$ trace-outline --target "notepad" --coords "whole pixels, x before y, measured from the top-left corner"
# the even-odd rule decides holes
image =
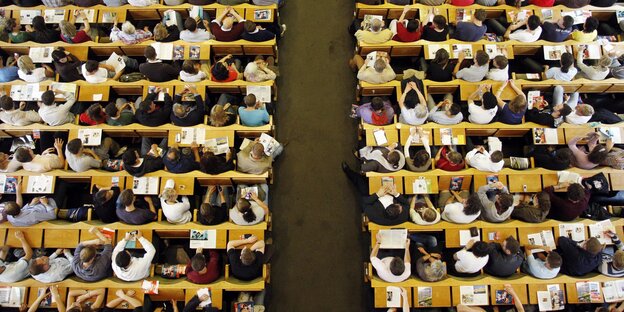
[[[387,230],[379,230],[380,240],[380,248],[385,249],[404,249],[406,244],[407,236],[407,229],[389,229]]]

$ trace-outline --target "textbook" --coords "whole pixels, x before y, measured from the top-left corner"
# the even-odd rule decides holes
[[[66,93],[70,93],[74,95],[74,97],[76,97],[77,91],[77,85],[73,83],[65,83],[55,82],[57,83],[52,83],[51,88],[52,90],[56,90],[61,91]],[[55,94],[55,98],[60,99],[65,99],[65,95],[62,93],[58,94]]]
[[[519,10],[517,11],[513,10],[509,10],[508,13],[509,16],[511,21],[516,22],[520,22],[525,21],[534,13],[530,10]]]
[[[374,130],[373,131],[373,135],[377,146],[381,146],[389,144],[384,130],[382,129],[376,129]]]
[[[201,288],[197,290],[197,294],[198,298],[200,298],[206,296],[209,298],[205,300],[201,302],[200,301],[199,307],[203,308],[204,307],[212,303],[211,298],[211,294],[209,288]]]
[[[186,145],[190,145],[194,142],[201,146],[205,141],[206,129],[202,128],[195,128],[185,127],[181,129],[181,130],[179,135],[176,135],[176,142]]]
[[[476,233],[473,237],[474,231],[468,230],[459,230],[460,244],[460,246],[465,246],[470,240],[479,241],[481,240],[480,235],[480,233],[477,229]]]
[[[605,302],[619,302],[624,300],[624,280],[618,280],[616,281],[609,281],[603,283],[602,291],[604,295]]]
[[[112,66],[115,70],[116,74],[117,73],[123,70],[126,66],[125,62],[122,57],[117,54],[114,51],[106,62],[106,64]]]
[[[605,219],[607,220],[600,221],[593,224],[589,224],[589,236],[597,238],[601,244],[611,244],[612,242],[611,238],[604,233],[610,231],[616,233],[615,228],[609,219]]]
[[[167,26],[167,27],[176,25],[176,27],[178,23],[177,16],[176,12],[173,10],[166,10],[163,17],[164,25]]]
[[[45,92],[40,90],[40,86],[38,82],[33,84],[11,85],[10,93],[10,97],[15,101],[40,101],[41,95]]]
[[[485,50],[485,52],[489,55],[490,59],[494,59],[495,57],[500,55],[503,56],[505,55],[505,47],[499,45],[493,44],[486,44],[485,46],[484,44]]]
[[[102,129],[92,129],[82,128],[78,130],[78,137],[82,142],[84,146],[99,146],[101,145],[102,137]]]
[[[547,285],[547,291],[537,291],[537,295],[538,301],[539,311],[551,311],[560,310],[564,309],[564,295],[558,284],[552,285]]]
[[[567,237],[576,242],[580,242],[585,240],[585,229],[584,224],[580,223],[566,223],[564,224],[559,224],[559,237],[563,236]]]
[[[0,193],[5,194],[15,194],[17,190],[17,177],[13,176],[0,175]]]
[[[503,305],[513,305],[514,303],[513,296],[510,294],[505,290],[496,290],[495,295],[496,304]]]
[[[528,234],[527,237],[530,245],[546,246],[551,248],[552,250],[556,249],[554,237],[552,230],[544,230],[537,233]],[[532,253],[544,252],[544,250],[540,249],[532,249]]]
[[[400,308],[401,306],[401,290],[399,287],[393,286],[387,286],[386,289],[386,307],[391,308]]]
[[[450,189],[452,191],[461,191],[464,177],[462,176],[456,176],[458,177],[453,177],[451,178]]]
[[[216,230],[197,230],[191,229],[189,239],[190,239],[189,246],[192,249],[202,248],[205,249],[212,249],[216,248],[216,244],[217,236]]]
[[[466,59],[472,59],[473,57],[473,52],[472,45],[470,44],[453,44],[452,47],[452,57],[450,57],[455,59],[459,57],[459,54],[462,50],[464,53],[464,55]]]
[[[600,286],[599,282],[577,282],[576,285],[578,301],[580,303],[603,303],[603,298],[600,291]]]
[[[582,179],[582,177],[577,173],[569,171],[559,171],[558,173],[557,171],[558,179],[558,183],[581,183]]]
[[[61,9],[62,10],[52,9],[46,9],[43,16],[45,21],[45,23],[52,24],[57,24],[64,20],[65,16],[65,11]]]
[[[418,287],[417,289],[417,293],[418,297],[417,298],[418,306],[421,307],[428,307],[432,306],[432,288],[430,287]]]
[[[474,286],[460,286],[460,299],[461,303],[465,305],[476,306],[489,305],[487,287],[486,285],[476,285]]]
[[[210,151],[216,155],[226,154],[229,150],[229,141],[228,137],[222,137],[218,138],[214,138],[208,139],[204,141],[204,146],[210,150]]]
[[[258,101],[262,103],[270,103],[271,101],[271,87],[269,86],[259,86],[247,85],[246,90],[247,94],[252,94],[256,97],[256,101]]]
[[[157,56],[158,59],[165,60],[172,60],[173,58],[173,43],[156,42],[151,44],[151,46],[155,49]]]
[[[555,128],[535,128],[533,129],[534,139],[534,143],[537,144],[557,144],[558,142],[558,136],[557,129]]]
[[[20,20],[20,24],[25,25],[31,25],[32,23],[32,19],[37,16],[41,16],[41,11],[39,10],[19,10]]]
[[[0,286],[0,307],[20,307],[25,301],[26,287],[20,287]]]
[[[561,17],[568,16],[570,16],[574,18],[574,24],[584,24],[587,18],[592,16],[592,15],[591,11],[579,9],[571,11],[561,11]]]
[[[620,144],[624,143],[622,139],[622,132],[621,128],[615,127],[600,127],[599,126],[598,131],[601,135],[599,139],[600,143],[606,143],[607,139],[610,138],[616,144]]]
[[[133,187],[132,189],[135,195],[158,195],[159,191],[159,177],[133,177]]]
[[[51,63],[52,61],[52,57],[51,55],[53,51],[53,47],[30,47],[28,56],[32,59],[33,63]]]
[[[379,230],[380,240],[380,249],[404,249],[406,244],[407,236],[407,229],[388,229],[386,230]]]
[[[54,180],[54,176],[40,175],[34,175],[28,177],[27,189],[27,193],[51,194]]]
[[[544,46],[543,47],[544,55],[544,59],[546,60],[557,61],[561,59],[561,55],[567,51],[564,45],[554,45],[552,46],[546,45]]]
[[[443,49],[450,53],[451,50],[450,49],[449,45],[441,44],[429,44],[424,47],[427,47],[428,51],[428,59],[434,59],[437,51],[441,49]]]

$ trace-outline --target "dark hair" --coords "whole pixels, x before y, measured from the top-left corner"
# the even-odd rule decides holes
[[[586,33],[588,33],[592,32],[596,30],[599,24],[599,23],[598,19],[592,16],[593,17],[588,17],[585,22],[584,25],[583,31]]]
[[[32,161],[33,158],[30,153],[30,149],[24,146],[23,146],[21,147],[20,147],[15,151],[14,156],[16,160],[23,163]]]
[[[153,60],[157,58],[157,54],[153,46],[147,46],[144,51],[144,56],[149,60]]]
[[[476,60],[477,65],[482,66],[483,66],[488,64],[490,60],[489,56],[485,51],[481,50],[480,50],[476,52],[475,62]]]
[[[520,250],[520,245],[518,241],[514,238],[511,236],[510,236],[505,239],[506,245],[506,249],[512,254],[517,254]]]
[[[545,213],[549,212],[549,211],[551,207],[551,203],[549,194],[545,192],[541,192],[537,194],[537,200],[540,210]]]
[[[581,184],[577,183],[573,183],[568,186],[567,193],[567,198],[571,201],[575,201],[573,202],[584,200],[585,198],[585,190],[583,186]]]
[[[13,201],[9,201],[4,203],[4,210],[7,215],[16,216],[21,212],[21,208],[19,204],[17,202]]]
[[[391,220],[397,219],[401,213],[402,207],[400,204],[392,204],[385,209],[384,212],[385,217]]]
[[[121,203],[124,207],[127,206],[131,205],[134,201],[134,194],[132,190],[128,189],[126,189],[121,192],[118,199],[119,203]]]
[[[601,250],[602,252],[603,246],[600,242],[596,237],[590,237],[586,242],[586,250],[593,255],[597,255]]]
[[[502,152],[497,150],[490,154],[490,159],[493,163],[497,163],[503,160],[503,154]]]
[[[248,93],[243,99],[244,104],[248,107],[252,107],[256,105],[257,101],[256,96],[252,93]]]
[[[482,97],[482,104],[484,109],[489,110],[494,108],[498,106],[498,101],[495,95],[491,92],[485,92]]]
[[[470,251],[478,258],[487,256],[489,251],[489,244],[482,241],[478,241],[473,244],[473,245]]]
[[[181,153],[179,149],[175,147],[170,147],[167,151],[167,157],[169,154],[173,154],[174,158],[173,159],[174,161],[178,161],[180,159]]]
[[[50,106],[54,104],[55,102],[55,95],[53,91],[51,90],[46,90],[41,96],[41,100],[44,105]]]
[[[485,21],[485,20],[487,17],[487,12],[483,9],[479,9],[475,10],[474,16],[477,20],[481,21]]]
[[[418,30],[420,26],[420,21],[416,19],[414,19],[408,21],[407,26],[406,28],[408,32],[414,32]]]
[[[195,62],[192,60],[187,60],[183,62],[182,67],[182,71],[183,71],[190,74],[197,74],[198,72],[198,71],[195,67],[196,62]]]
[[[129,265],[131,261],[131,257],[129,253],[124,249],[116,255],[115,260],[116,265],[121,268],[125,268]]]
[[[375,112],[384,108],[384,102],[382,98],[380,97],[374,97],[371,101],[371,107]]]
[[[218,170],[224,161],[221,156],[215,155],[211,152],[205,152],[200,159],[200,171],[210,174],[217,174],[222,173]]]
[[[67,149],[70,153],[75,155],[76,154],[79,152],[83,145],[81,140],[78,138],[70,140],[67,144]]]
[[[405,264],[403,260],[399,257],[393,257],[389,265],[389,269],[392,274],[396,276],[399,276],[404,273],[405,269]]]
[[[226,80],[229,76],[229,71],[225,64],[221,62],[217,62],[213,67],[211,71],[212,74],[215,80]]]
[[[565,167],[569,167],[573,155],[570,149],[566,147],[556,150],[554,158],[556,162],[567,165]]]
[[[559,113],[561,117],[565,117],[572,113],[572,108],[567,104],[563,104],[563,106],[559,111]]]
[[[191,268],[195,271],[197,272],[203,270],[206,266],[206,260],[203,254],[198,253],[194,255],[191,260]]]
[[[509,62],[507,58],[503,55],[496,55],[493,60],[495,64],[496,64],[498,68],[503,69],[507,67]]]
[[[86,113],[89,118],[97,123],[101,123],[105,121],[105,116],[103,116],[103,112],[102,107],[99,103],[95,103],[88,107],[86,111]]]
[[[574,24],[574,18],[571,16],[567,15],[563,17],[563,25],[565,28],[566,29],[571,28]]]
[[[546,261],[552,269],[559,268],[561,267],[562,261],[562,257],[556,251],[552,251],[547,255],[546,260]]]
[[[47,29],[44,18],[43,16],[35,16],[32,20],[32,27],[34,28],[35,32],[45,32],[48,30]]]
[[[388,163],[390,163],[393,167],[394,169],[398,169],[398,167],[401,157],[400,159],[400,155],[398,151],[392,151],[388,153],[387,158]]]
[[[432,21],[434,25],[438,26],[438,28],[442,28],[446,27],[447,23],[447,22],[446,18],[442,15],[435,15]]]
[[[199,213],[200,217],[200,222],[203,224],[212,224],[216,216],[216,211],[218,207],[212,205],[207,203],[202,203],[200,207]]]
[[[240,197],[237,201],[236,206],[239,212],[241,212],[244,220],[249,223],[253,222],[255,221],[257,217],[254,212],[251,208],[251,203],[246,199],[242,197]]]
[[[0,97],[0,107],[2,110],[9,111],[14,109],[13,101],[11,97],[6,95],[4,95]]]
[[[4,32],[8,34],[12,32],[14,28],[18,25],[16,19],[14,18],[7,18],[5,22],[5,27],[3,30]]]
[[[495,203],[496,208],[499,213],[501,213],[508,210],[513,204],[513,195],[509,194],[498,194],[498,199]]]
[[[99,190],[94,196],[94,200],[96,205],[102,205],[107,202],[106,196],[107,190]]]
[[[472,193],[474,194],[470,194],[468,198],[464,207],[463,212],[466,215],[474,215],[480,212],[482,207],[482,204],[477,193]]]
[[[127,150],[122,156],[122,160],[124,164],[124,166],[131,166],[137,163],[137,159],[134,148],[130,150]]]
[[[426,150],[419,150],[419,151],[415,153],[412,159],[413,159],[413,165],[417,167],[420,167],[425,165],[431,158],[429,154]]]
[[[566,52],[561,55],[560,64],[561,62],[561,72],[566,73],[568,73],[569,69],[573,66],[574,62],[574,59],[572,54],[568,52]]]
[[[461,111],[461,109],[459,105],[453,102],[449,109],[449,112],[454,116],[460,113]]]
[[[117,104],[110,102],[112,103],[107,104],[105,108],[104,109],[105,113],[109,116],[116,116],[119,110],[118,109],[116,105]]]
[[[97,61],[92,60],[89,60],[85,63],[85,67],[86,71],[90,73],[98,70],[99,64]]]
[[[606,148],[603,144],[597,144],[587,155],[588,160],[592,163],[597,164],[599,164],[607,158],[608,152]]]
[[[444,49],[438,49],[435,54],[435,56],[433,60],[430,62],[443,66],[447,64],[449,60],[449,52]]]
[[[530,15],[527,21],[527,26],[529,30],[534,30],[538,27],[540,26],[541,22],[539,17],[535,15]]]
[[[61,58],[62,59],[67,57],[67,56],[63,48],[62,47],[54,50],[51,55],[54,62],[59,62]]]
[[[249,33],[250,33],[256,30],[256,28],[257,28],[255,23],[251,21],[246,20],[244,23],[244,30]]]
[[[194,32],[197,28],[197,23],[194,18],[190,17],[188,17],[184,22],[184,28],[192,32]]]
[[[31,259],[29,265],[29,273],[34,276],[34,275],[38,275],[46,272],[46,270],[44,270],[44,265],[42,264],[38,264],[36,261],[36,259]]]

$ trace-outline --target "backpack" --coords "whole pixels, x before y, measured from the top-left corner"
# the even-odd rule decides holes
[[[590,202],[587,209],[581,213],[580,217],[593,220],[600,221],[610,219],[612,216],[609,212],[606,207],[594,202]]]
[[[121,82],[134,82],[146,79],[146,77],[142,74],[138,72],[134,72],[134,73],[125,74],[120,77],[119,80]]]

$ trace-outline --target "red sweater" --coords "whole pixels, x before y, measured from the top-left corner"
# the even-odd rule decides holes
[[[543,7],[551,7],[553,6],[555,1],[553,0],[529,0],[529,4],[538,6]]]
[[[219,254],[214,250],[209,250],[210,259],[206,266],[207,271],[203,274],[200,274],[192,269],[190,261],[187,265],[186,269],[186,273],[187,279],[194,283],[201,284],[208,284],[214,281],[219,278],[219,271],[218,262]]]
[[[421,37],[422,31],[422,27],[419,27],[416,31],[412,32],[409,32],[406,27],[403,23],[397,23],[397,33],[392,39],[396,41],[403,42],[413,42],[419,40]]]
[[[449,161],[446,155],[447,155],[448,151],[447,150],[444,146],[442,151],[440,159],[436,162],[435,167],[446,171],[457,171],[461,170],[465,168],[465,164],[463,160],[462,161],[462,162],[458,164],[454,164]]]
[[[590,194],[589,190],[585,189],[585,199],[575,203],[571,202],[569,199],[560,197],[559,195],[555,194],[554,189],[551,185],[543,190],[544,191],[549,194],[550,198],[551,206],[548,217],[549,218],[561,221],[571,221],[579,217],[582,212],[588,207],[588,203],[590,198]]]

